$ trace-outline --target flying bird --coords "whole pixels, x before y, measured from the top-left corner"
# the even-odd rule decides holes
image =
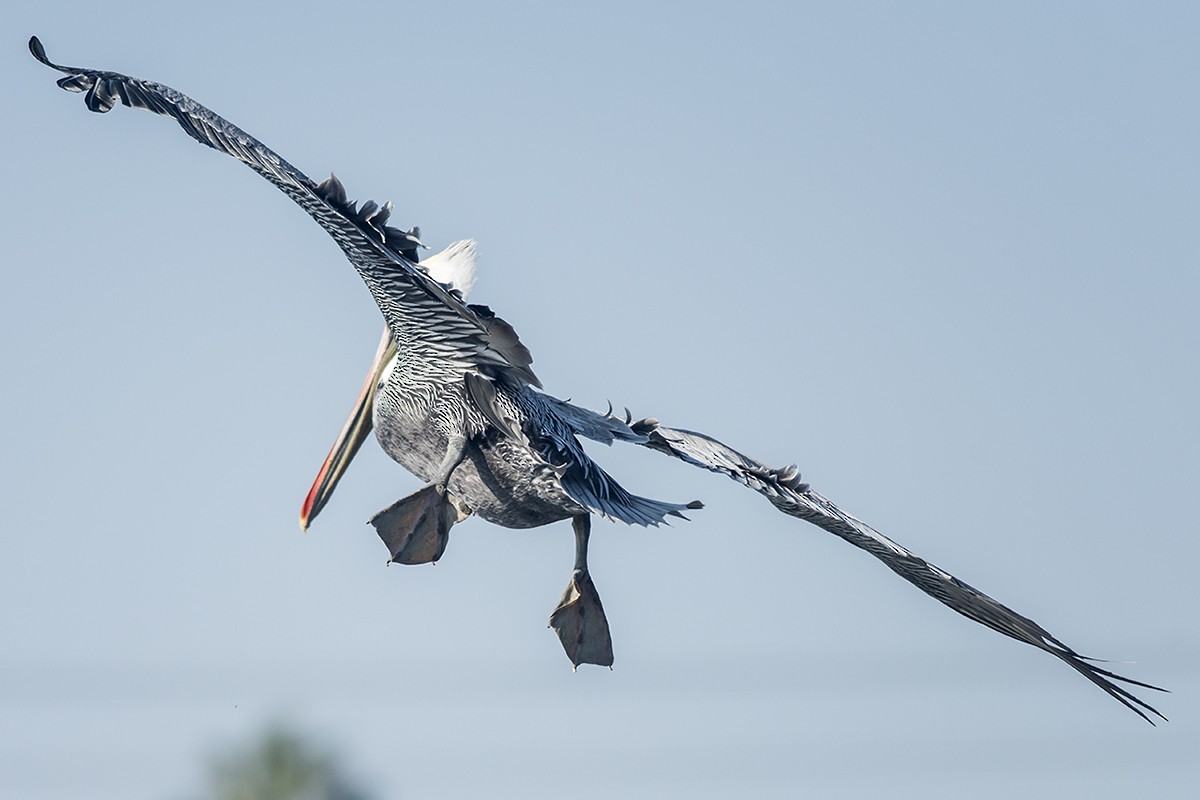
[[[342,474],[372,429],[385,453],[427,484],[370,519],[394,563],[433,563],[444,554],[452,526],[473,514],[508,528],[530,528],[570,519],[575,537],[575,560],[568,584],[549,621],[573,665],[614,663],[609,626],[587,562],[592,515],[649,527],[703,506],[699,502],[673,503],[631,494],[587,456],[578,439],[638,445],[731,478],[761,494],[778,510],[816,525],[875,556],[898,575],[953,610],[1000,633],[1053,655],[1147,721],[1164,716],[1121,684],[1157,691],[1166,690],[1104,670],[1031,620],[920,557],[844,511],[802,481],[796,465],[774,469],[702,433],[665,426],[655,419],[594,412],[546,394],[531,367],[533,359],[513,328],[486,306],[467,301],[475,278],[475,243],[461,241],[422,261],[419,229],[388,226],[391,203],[352,202],[336,176],[315,182],[249,134],[183,94],[164,85],[112,72],[51,63],[36,36],[28,44],[36,60],[66,75],[57,84],[68,91],[83,93],[88,110],[105,113],[119,103],[172,118],[198,142],[240,160],[284,192],[333,237],[366,285],[382,313],[386,327],[356,404],[303,503],[300,522],[305,529],[325,506]]]

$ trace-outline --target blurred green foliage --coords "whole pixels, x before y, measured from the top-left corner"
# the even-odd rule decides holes
[[[248,746],[233,749],[213,759],[209,772],[209,787],[200,797],[204,800],[371,800],[371,795],[345,774],[339,760],[331,750],[309,737],[283,725],[274,725]]]

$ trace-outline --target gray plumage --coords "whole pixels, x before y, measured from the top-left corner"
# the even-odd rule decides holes
[[[383,314],[388,329],[356,409],[304,506],[302,525],[315,517],[371,426],[387,454],[430,485],[380,513],[372,520],[396,561],[423,563],[441,557],[452,524],[470,513],[507,527],[526,528],[572,518],[578,543],[575,572],[551,621],[573,663],[613,663],[607,622],[585,565],[591,513],[633,524],[654,525],[700,504],[655,501],[628,493],[585,454],[577,438],[637,444],[729,477],[762,494],[779,510],[817,525],[876,557],[901,577],[964,616],[1057,657],[1144,719],[1164,716],[1116,682],[1162,691],[1100,668],[1035,623],[914,554],[843,511],[803,482],[795,465],[775,470],[703,434],[666,427],[654,420],[595,413],[540,392],[530,354],[512,327],[486,307],[465,302],[470,287],[439,281],[418,263],[419,232],[388,226],[391,204],[353,203],[335,176],[318,184],[236,126],[172,88],[116,73],[54,64],[35,37],[28,43],[35,58],[66,75],[58,85],[83,95],[89,110],[106,113],[118,102],[171,117],[194,139],[243,162],[286,193],[332,236],[362,278]]]

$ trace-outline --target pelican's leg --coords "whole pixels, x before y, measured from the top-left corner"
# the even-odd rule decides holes
[[[374,516],[370,521],[389,550],[391,561],[406,564],[421,564],[435,562],[441,557],[447,545],[450,526],[464,519],[470,512],[461,503],[447,493],[446,486],[453,471],[462,461],[466,454],[467,436],[460,434],[450,438],[444,459],[430,484],[414,493],[398,501]]]
[[[576,541],[576,555],[574,568],[569,584],[549,620],[549,626],[555,629],[567,655],[575,667],[583,663],[588,663],[611,667],[613,661],[612,642],[606,617],[598,593],[587,569],[587,553],[590,530],[590,515],[584,514],[571,519]]]

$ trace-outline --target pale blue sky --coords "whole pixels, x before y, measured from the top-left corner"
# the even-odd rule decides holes
[[[193,790],[209,748],[283,717],[328,737],[381,797],[962,797],[1194,797],[1200,782],[1200,688],[1196,532],[1200,175],[1200,15],[1193,4],[588,4],[367,4],[308,11],[212,1],[181,8],[119,0],[0,10],[4,103],[0,321],[6,525],[0,537],[0,796],[171,799]],[[1148,698],[1174,721],[1152,729],[1055,660],[963,620],[839,540],[781,514],[736,484],[635,448],[595,453],[631,491],[708,504],[691,522],[656,531],[598,524],[592,567],[614,631],[616,668],[571,670],[545,620],[567,580],[574,546],[566,524],[521,533],[474,520],[459,526],[436,568],[393,568],[365,519],[418,484],[370,444],[308,535],[295,526],[300,503],[359,386],[381,324],[370,298],[331,240],[262,179],[142,111],[91,115],[24,48],[36,32],[57,61],[125,72],[175,86],[245,128],[315,178],[335,169],[353,196],[396,202],[395,221],[420,225],[430,245],[476,237],[482,258],[475,295],[516,325],[549,392],[705,431],[772,464],[795,461],[818,490],[910,548],[1035,619],[1082,652],[1124,661],[1117,670],[1176,691]]]

